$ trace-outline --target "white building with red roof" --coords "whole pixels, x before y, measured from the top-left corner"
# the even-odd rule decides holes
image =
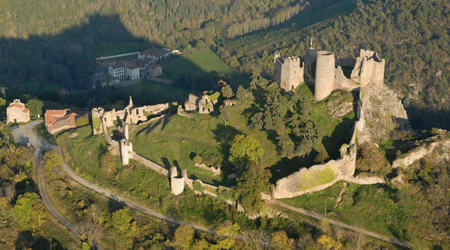
[[[26,122],[30,121],[30,113],[29,109],[25,107],[25,104],[21,103],[19,99],[15,99],[14,102],[10,103],[8,107],[7,108],[7,118],[6,122],[7,124],[11,122],[15,123],[22,122]]]

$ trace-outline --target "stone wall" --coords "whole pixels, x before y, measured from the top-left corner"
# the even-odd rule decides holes
[[[125,109],[116,111],[114,108],[110,111],[106,111],[102,108],[92,108],[92,121],[93,134],[101,134],[105,132],[102,128],[96,127],[99,119],[104,123],[106,128],[112,127],[116,124],[113,123],[118,120],[123,120],[127,124],[139,124],[137,123],[148,121],[148,115],[159,115],[165,112],[170,109],[170,104],[168,103],[153,105],[148,105],[134,108],[133,105],[132,99],[130,96],[130,102]]]
[[[366,180],[363,178],[354,178],[356,167],[356,160],[358,137],[365,134],[364,127],[365,121],[362,96],[362,94],[360,90],[356,108],[357,118],[349,145],[344,144],[341,148],[341,158],[337,160],[332,160],[326,163],[313,166],[307,169],[303,168],[296,172],[288,176],[277,181],[275,187],[272,191],[272,197],[276,199],[285,198],[290,198],[322,190],[333,185],[338,181],[342,180],[355,181],[362,183],[366,182],[370,183],[375,180],[370,179]]]
[[[132,159],[133,159],[148,167],[154,171],[162,175],[167,176],[168,176],[169,172],[168,170],[159,165],[154,162],[139,155],[134,152],[132,154]]]
[[[417,161],[421,159],[427,155],[433,152],[435,149],[440,148],[440,149],[445,148],[450,148],[450,140],[446,140],[442,141],[438,141],[427,144],[420,147],[412,150],[405,155],[400,158],[395,160],[392,165],[393,168],[403,167],[407,167]],[[437,137],[433,138],[437,140]]]

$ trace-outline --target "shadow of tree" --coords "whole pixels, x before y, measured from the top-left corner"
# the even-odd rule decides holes
[[[27,249],[40,250],[62,250],[64,249],[61,244],[60,242],[53,238],[50,239],[50,240],[44,237],[39,235],[37,236],[33,236],[32,232],[28,230],[27,231],[23,231],[19,232],[19,233],[14,244],[16,250],[23,250]]]

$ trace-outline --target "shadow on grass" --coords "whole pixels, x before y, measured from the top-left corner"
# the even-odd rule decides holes
[[[46,250],[50,249],[55,250],[62,250],[64,249],[61,244],[60,242],[53,238],[49,239],[45,238],[42,236],[33,236],[32,232],[28,230],[26,231],[21,231],[18,235],[15,242],[15,249],[18,250],[32,249],[35,250]]]
[[[271,172],[272,176],[269,183],[275,184],[277,180],[286,177],[303,168],[308,168],[315,164],[314,160],[318,154],[317,150],[312,150],[310,154],[306,156],[302,157],[295,157],[290,159],[285,157],[273,165],[269,168]]]
[[[237,135],[243,134],[242,132],[231,126],[222,124],[218,124],[214,130],[212,131],[214,134],[214,139],[220,144],[222,156],[223,156],[222,162],[225,163],[227,162],[229,157],[231,145],[234,138]]]
[[[108,206],[108,211],[109,213],[113,213],[118,210],[122,209],[126,206],[125,205],[114,200],[110,198],[109,200],[108,198],[108,203],[107,208]]]

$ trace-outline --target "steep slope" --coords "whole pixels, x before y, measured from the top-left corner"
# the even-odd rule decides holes
[[[45,35],[56,34],[70,27],[86,24],[90,16],[97,14],[102,16],[118,14],[123,24],[134,36],[163,44],[187,44],[201,39],[205,39],[212,43],[212,38],[219,37],[233,37],[281,23],[286,21],[302,12],[308,12],[315,8],[320,8],[324,5],[332,5],[335,1],[325,0],[288,0],[284,1],[278,0],[265,0],[253,1],[245,0],[207,1],[161,0],[147,1],[137,0],[125,1],[121,0],[91,1],[37,0],[32,2],[23,0],[0,0],[0,37],[21,38],[27,38],[32,35]]]

